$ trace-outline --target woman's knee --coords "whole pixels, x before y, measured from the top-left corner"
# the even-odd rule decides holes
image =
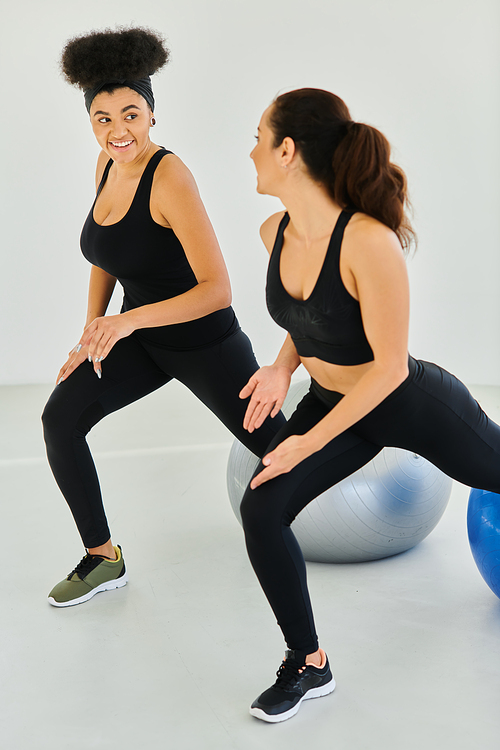
[[[244,495],[240,506],[240,510],[243,528],[247,536],[257,537],[262,540],[267,536],[273,537],[274,534],[280,531],[283,524],[283,513],[275,493],[270,491],[269,486],[262,485],[253,491],[248,487]]]
[[[246,532],[253,526],[256,519],[255,505],[252,501],[252,491],[248,487],[243,496],[240,506],[240,511],[243,528]]]
[[[67,393],[64,397],[58,386],[53,392],[46,404],[41,418],[43,427],[44,436],[46,443],[61,439],[65,440],[72,436],[84,437],[97,422],[101,419],[103,415],[101,406],[96,402],[86,406],[82,403],[80,398],[70,398]]]
[[[41,416],[44,437],[46,442],[47,442],[60,432],[64,422],[64,410],[63,406],[53,392],[45,406]]]
[[[60,451],[64,446],[68,445],[73,435],[75,435],[75,426],[72,420],[68,419],[68,415],[62,405],[49,399],[42,414],[43,435],[47,450],[50,454],[54,451]]]
[[[252,490],[248,487],[244,494],[240,507],[242,523],[245,532],[251,532],[258,529],[265,521],[265,505],[259,502],[260,489]]]

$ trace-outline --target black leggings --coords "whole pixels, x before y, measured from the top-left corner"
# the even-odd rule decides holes
[[[117,342],[103,363],[101,380],[96,376],[91,363],[85,361],[64,381],[54,389],[47,403],[42,417],[48,459],[55,478],[72,512],[85,547],[98,547],[111,537],[103,506],[97,473],[86,439],[87,432],[104,417],[154,391],[174,378],[185,384],[226,426],[229,430],[257,456],[262,457],[268,445],[286,421],[281,413],[274,419],[269,418],[260,429],[250,435],[242,426],[247,403],[237,395],[258,367],[249,339],[241,330],[237,330],[221,342],[206,348],[183,351],[172,351],[151,345],[134,334]]]
[[[385,446],[405,448],[426,458],[450,476],[467,485],[500,493],[500,427],[489,419],[462,383],[449,373],[434,364],[409,358],[409,377],[377,407],[361,420],[289,472],[265,483],[254,490],[247,489],[241,504],[241,512],[249,556],[259,580],[275,614],[289,648],[312,653],[319,647],[307,585],[305,564],[300,548],[290,528],[292,521],[311,500],[367,463]],[[325,390],[313,381],[309,393],[305,396],[288,422],[269,445],[269,452],[290,435],[303,434],[316,425],[341,399],[343,395]],[[260,463],[255,473],[263,469]]]

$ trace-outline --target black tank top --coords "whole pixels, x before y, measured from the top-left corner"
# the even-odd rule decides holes
[[[372,361],[374,357],[364,331],[359,303],[352,297],[343,284],[340,273],[340,250],[345,228],[354,212],[343,210],[340,215],[331,236],[324,262],[313,290],[307,300],[297,300],[288,293],[282,283],[280,273],[280,261],[284,231],[290,219],[287,212],[280,223],[268,267],[266,295],[268,309],[275,322],[289,332],[299,355],[305,357],[316,357],[329,363],[341,365],[356,365]]]
[[[96,223],[93,215],[95,203],[105,183],[113,163],[111,158],[106,166],[93,204],[83,228],[80,241],[82,251],[87,260],[117,278],[124,290],[122,313],[147,304],[163,301],[182,294],[197,285],[197,280],[180,242],[171,228],[166,228],[155,222],[150,214],[150,197],[154,173],[161,159],[172,152],[161,149],[154,153],[146,166],[129,209],[125,216],[114,224],[102,226]],[[180,350],[205,347],[224,339],[239,328],[233,309],[229,307],[193,321],[163,326],[139,329],[135,334],[151,343],[171,349]]]

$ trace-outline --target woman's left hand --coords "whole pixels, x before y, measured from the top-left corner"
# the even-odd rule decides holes
[[[281,443],[261,460],[265,467],[250,483],[250,489],[255,489],[263,483],[280,475],[289,472],[311,454],[311,450],[306,447],[304,437],[300,435],[292,435]]]
[[[79,345],[89,347],[89,360],[92,361],[95,372],[100,378],[102,360],[106,358],[117,341],[130,335],[135,329],[127,313],[96,318],[84,331],[80,340]]]

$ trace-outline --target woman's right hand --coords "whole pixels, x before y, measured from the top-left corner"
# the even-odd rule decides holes
[[[88,358],[88,347],[82,347],[79,349],[77,344],[69,353],[67,360],[60,370],[57,377],[56,383],[58,385],[64,380],[84,361]]]
[[[243,399],[250,397],[242,426],[251,433],[262,425],[268,416],[275,417],[279,412],[282,406],[289,388],[291,379],[291,372],[289,368],[284,366],[263,366],[250,379],[239,395]]]

